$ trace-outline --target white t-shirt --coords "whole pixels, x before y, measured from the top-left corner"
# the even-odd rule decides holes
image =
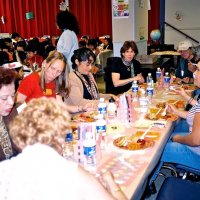
[[[26,147],[21,154],[9,160],[4,161],[0,163],[0,199],[13,200],[52,200],[81,199],[82,187],[80,181],[79,173],[77,173],[77,164],[66,160],[55,151],[55,150],[48,146],[40,144],[35,144],[35,145]]]
[[[64,30],[59,39],[57,45],[57,50],[63,54],[66,59],[68,64],[70,68],[70,71],[72,71],[72,67],[71,58],[73,54],[74,50],[78,49],[79,45],[78,47],[78,39],[74,31],[68,30],[69,29],[65,30]]]

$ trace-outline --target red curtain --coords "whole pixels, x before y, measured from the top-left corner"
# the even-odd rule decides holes
[[[70,11],[74,13],[77,17],[79,21],[80,29],[80,36],[83,35],[90,35],[91,37],[95,37],[107,34],[111,36],[112,36],[112,17],[111,0],[69,0],[69,7]]]
[[[61,35],[59,31],[56,27],[56,15],[59,10],[59,5],[62,0],[0,0],[0,17],[4,15],[6,22],[4,25],[0,20],[0,32],[6,32],[10,33],[15,32],[19,32],[21,36],[27,38],[37,36],[42,37],[40,36],[47,35],[56,36]],[[69,5],[70,11],[74,13],[77,17],[80,25],[80,36],[87,34],[93,37],[100,36],[106,34],[112,35],[112,17],[111,0],[69,0]],[[149,12],[149,18],[148,27],[149,33],[154,29],[159,28],[159,12],[160,0],[151,0],[151,9]],[[34,12],[34,19],[27,20],[25,14],[28,12]]]
[[[38,36],[40,37],[44,35],[51,35],[51,36],[60,34],[56,27],[56,15],[59,10],[59,5],[61,1],[62,0],[6,0],[0,0],[0,17],[4,16],[6,21],[4,25],[1,21],[0,24],[0,32],[2,33],[6,32],[7,33],[18,32],[22,37],[27,38]],[[33,12],[34,16],[34,19],[27,20],[26,17],[26,13],[29,12]]]
[[[22,37],[27,38],[38,36],[39,37],[46,35],[56,36],[60,35],[60,31],[56,27],[56,15],[59,10],[59,5],[62,0],[0,0],[0,17],[4,15],[6,21],[4,25],[0,20],[0,33],[7,33],[18,32]],[[80,36],[86,34],[91,35],[89,36],[94,37],[106,34],[112,35],[111,0],[69,0],[70,10],[72,12],[77,16],[80,26]],[[34,19],[26,20],[26,12],[33,12],[34,16]]]

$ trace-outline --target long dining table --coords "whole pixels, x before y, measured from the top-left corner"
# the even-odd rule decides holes
[[[98,144],[97,147],[97,155],[96,153],[97,161],[97,174],[106,172],[107,171],[111,171],[114,176],[115,181],[121,188],[123,192],[124,192],[128,199],[140,200],[146,188],[149,177],[159,162],[160,157],[167,142],[175,125],[179,119],[178,117],[173,120],[157,119],[159,120],[151,120],[146,117],[148,113],[141,113],[139,104],[133,101],[131,105],[135,113],[135,117],[133,121],[127,123],[121,122],[117,116],[113,121],[107,123],[107,128],[106,132],[107,136],[107,144],[102,150]],[[145,132],[149,128],[150,128],[149,132],[153,132],[158,133],[153,146],[140,150],[130,150],[122,149],[114,145],[113,141],[117,138],[124,136],[136,135],[138,131]],[[156,107],[157,104],[161,103],[183,101],[183,105],[185,103],[182,98],[173,91],[168,89],[158,88],[155,87],[155,92],[152,99],[151,103],[149,106],[149,110]],[[82,151],[82,147],[77,150]]]
[[[128,199],[139,200],[142,196],[145,190],[147,184],[148,178],[158,163],[164,148],[169,138],[171,133],[174,126],[177,121],[172,121],[158,120],[160,121],[149,120],[145,118],[146,114],[140,113],[138,108],[135,109],[138,115],[137,119],[133,122],[129,123],[121,123],[117,119],[113,122],[107,125],[107,147],[101,151],[100,156],[98,153],[98,171],[102,172],[109,171],[113,173],[116,183],[118,183]],[[141,150],[127,150],[121,149],[117,147],[113,144],[113,140],[121,136],[134,135],[138,131],[143,131],[147,130],[151,126],[152,126],[151,131],[159,132],[159,137],[155,141],[155,143],[152,147]],[[163,89],[158,89],[155,94],[153,98],[152,103],[149,107],[154,107],[157,103],[161,102],[165,102],[169,100],[175,100],[173,101],[181,100],[181,96],[177,95],[173,92],[169,90],[167,91]],[[156,125],[154,127],[152,125]]]

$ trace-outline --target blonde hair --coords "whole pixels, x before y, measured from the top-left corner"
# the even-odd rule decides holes
[[[60,95],[64,98],[64,97],[68,97],[70,91],[69,80],[69,68],[67,64],[66,60],[62,53],[59,52],[55,50],[53,51],[51,51],[46,59],[45,58],[46,63],[52,63],[56,60],[60,60],[63,61],[64,67],[63,72],[57,77],[55,81],[56,83],[56,93]],[[41,70],[41,74],[40,85],[41,87],[44,92],[46,91],[45,84],[45,69],[43,66]]]
[[[65,134],[64,134],[69,127],[69,122],[70,118],[65,104],[57,101],[53,98],[48,98],[42,97],[44,98],[35,99],[31,100],[25,109],[11,122],[9,126],[10,134],[16,146],[21,150],[28,145],[32,145],[36,143],[40,143],[48,145],[55,149],[59,152],[61,149],[62,142],[64,141]]]

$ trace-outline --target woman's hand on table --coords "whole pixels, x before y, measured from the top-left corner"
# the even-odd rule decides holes
[[[142,75],[140,74],[139,74],[133,78],[135,79],[133,80],[137,80],[139,83],[143,83],[144,81],[144,79]]]
[[[97,109],[96,106],[92,103],[88,103],[83,106],[82,107],[82,111],[93,111]]]
[[[108,172],[104,172],[106,173],[102,173],[99,177],[99,180],[101,183],[109,193],[111,193],[114,198],[120,200],[127,200],[127,197],[125,195],[122,191],[120,187],[115,183],[114,178],[112,174],[113,173]]]
[[[180,88],[174,89],[175,92],[185,98],[188,97],[187,93],[185,91],[181,86]]]
[[[181,82],[188,83],[190,82],[190,78],[188,77],[186,77],[181,80],[183,81]]]
[[[177,114],[178,109],[172,104],[167,104],[167,111],[168,113]]]

